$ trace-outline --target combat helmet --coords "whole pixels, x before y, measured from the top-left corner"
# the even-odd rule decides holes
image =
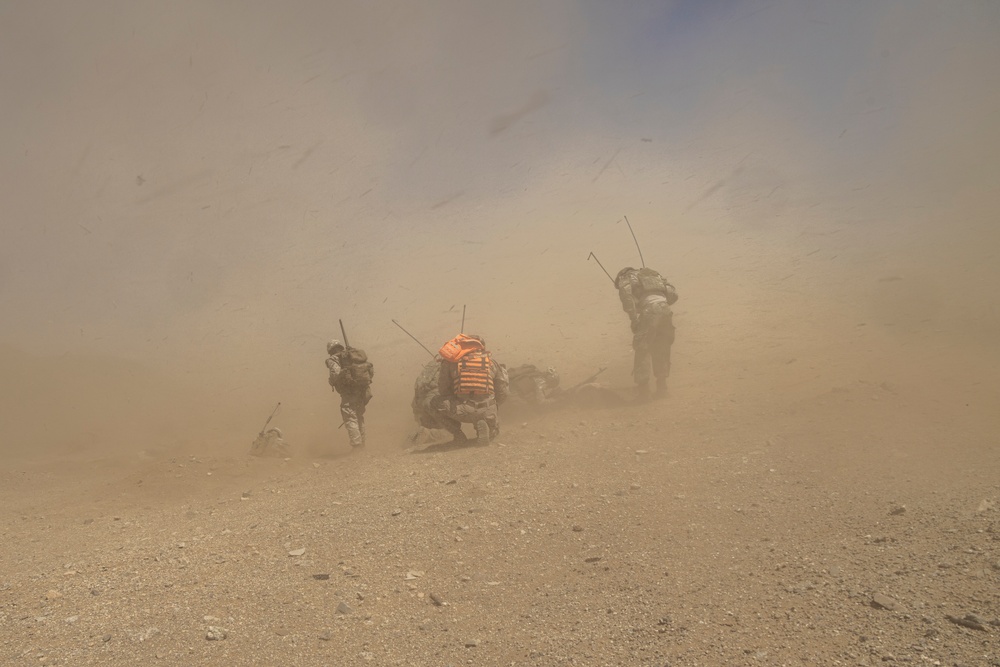
[[[337,352],[345,349],[344,345],[338,340],[332,338],[327,344],[327,352],[331,355]]]
[[[621,287],[622,283],[622,279],[628,274],[636,271],[636,269],[632,267],[625,267],[618,273],[616,277],[614,282],[616,287]]]

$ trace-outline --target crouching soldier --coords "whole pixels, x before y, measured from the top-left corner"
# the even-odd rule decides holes
[[[498,406],[506,400],[508,393],[508,378],[505,369],[493,359],[485,347],[483,337],[460,334],[443,346],[439,352],[441,359],[438,377],[438,390],[437,407],[447,428],[458,441],[467,439],[460,427],[464,423],[474,424],[479,445],[486,445],[498,436],[500,429]]]

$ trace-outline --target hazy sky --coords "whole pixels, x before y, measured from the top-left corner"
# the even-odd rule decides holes
[[[336,316],[372,299],[367,287],[389,270],[409,285],[442,269],[447,242],[423,269],[411,251],[429,238],[494,240],[521,222],[573,226],[540,213],[616,196],[623,211],[639,197],[683,215],[702,201],[736,203],[765,191],[837,210],[860,188],[882,204],[900,206],[989,191],[997,177],[1000,41],[1000,2],[978,1],[689,0],[649,2],[147,2],[85,2],[0,2],[0,230],[0,341],[37,351],[90,350],[142,357],[161,349],[212,348],[219,337],[253,336],[283,309],[258,309],[267,298],[296,314],[286,328],[320,340]],[[322,310],[323,322],[310,324],[309,313]]]

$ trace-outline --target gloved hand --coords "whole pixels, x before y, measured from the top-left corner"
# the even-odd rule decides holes
[[[630,324],[631,331],[633,334],[637,333],[639,327],[639,323],[638,319],[636,319],[631,321],[631,326]]]

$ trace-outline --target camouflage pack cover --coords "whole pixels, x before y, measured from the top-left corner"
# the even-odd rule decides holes
[[[350,391],[363,391],[371,385],[373,374],[373,366],[367,359],[367,355],[363,350],[355,348],[349,348],[341,354],[341,361],[342,369],[337,383],[343,388]]]

